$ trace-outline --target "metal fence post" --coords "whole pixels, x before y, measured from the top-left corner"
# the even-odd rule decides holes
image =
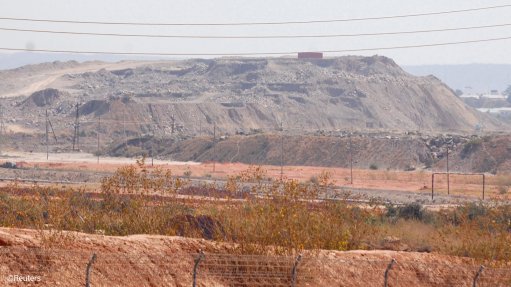
[[[85,287],[90,287],[90,274],[92,267],[97,257],[95,252],[93,254],[90,259],[86,267],[86,278]]]
[[[388,276],[389,272],[393,266],[397,261],[393,258],[389,264],[388,265],[385,271],[384,276],[384,287],[387,287],[388,285]]]
[[[193,270],[193,287],[196,287],[196,283],[197,271],[200,261],[203,259],[204,255],[203,251],[201,249],[199,255],[195,260],[195,262]]]
[[[291,286],[294,287],[295,287],[296,284],[297,270],[298,265],[301,260],[302,254],[299,254],[295,260],[292,270]]]
[[[477,286],[477,282],[481,274],[485,267],[482,265],[481,265],[475,276],[473,280],[473,285],[471,286],[475,287]]]

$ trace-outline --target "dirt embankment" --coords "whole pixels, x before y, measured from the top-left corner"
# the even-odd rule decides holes
[[[126,147],[125,143],[113,144],[108,148],[108,153],[113,156],[135,156],[155,154],[159,158],[183,161],[208,162],[237,162],[249,164],[268,165],[307,166],[340,167],[349,168],[352,157],[354,167],[362,169],[375,169],[419,170],[432,168],[437,171],[445,171],[447,152],[449,152],[451,172],[511,173],[511,135],[477,136],[434,136],[382,135],[360,134],[353,137],[298,135],[258,134],[260,135],[223,137],[215,141],[209,137],[199,137],[183,140],[154,140],[150,137],[130,139]]]
[[[235,277],[246,286],[272,286],[272,282],[281,282],[284,286],[288,286],[294,257],[283,257],[263,256],[259,257],[234,255],[232,245],[203,240],[149,235],[138,235],[123,237],[117,237],[66,232],[43,233],[33,230],[0,228],[1,262],[0,273],[2,286],[83,286],[85,279],[85,268],[94,252],[97,256],[91,272],[91,286],[190,286],[192,282],[194,255],[200,249],[204,251],[205,255],[198,267],[198,286],[226,286]],[[297,286],[383,286],[384,272],[393,257],[398,261],[389,273],[389,286],[471,286],[478,267],[471,259],[424,253],[388,251],[353,251],[349,252],[327,251],[320,251],[313,253],[304,253],[297,271]],[[480,276],[478,286],[509,286],[511,270],[487,268]],[[32,276],[40,278],[38,283],[10,283],[14,275]],[[291,266],[273,265],[271,264],[291,262]],[[256,281],[247,282],[242,278],[251,278]],[[279,277],[270,279],[264,274]],[[288,272],[279,272],[288,268]]]
[[[453,151],[450,157],[450,166],[456,170],[476,172],[481,172],[500,173],[511,172],[511,135],[503,135],[500,136],[477,138],[472,139]],[[446,166],[446,159],[444,159],[438,163],[438,166]]]
[[[360,168],[387,168],[404,169],[412,167],[422,167],[426,164],[432,162],[431,156],[425,143],[419,139],[412,139],[355,137],[351,139],[347,137],[305,136],[298,136],[265,134],[252,136],[235,136],[215,141],[211,138],[200,137],[182,141],[158,141],[152,142],[150,138],[145,138],[129,141],[127,150],[124,143],[112,146],[109,152],[111,156],[135,156],[143,153],[150,154],[151,149],[161,158],[184,161],[208,162],[212,161],[223,162],[238,162],[250,164],[289,165],[324,166],[350,167],[350,156],[353,156],[353,166]]]

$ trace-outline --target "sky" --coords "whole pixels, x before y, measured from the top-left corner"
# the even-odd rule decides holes
[[[90,0],[85,1],[77,0],[20,0],[14,1],[0,0],[0,17],[116,22],[211,23],[320,20],[371,17],[434,12],[511,4],[511,1],[454,0],[449,1],[397,0],[360,0],[356,1],[340,0],[307,1],[297,0],[214,0],[147,0],[143,1],[127,0],[120,1]],[[153,38],[127,38],[100,36],[70,35],[57,35],[27,32],[0,31],[0,47],[63,50],[168,53],[227,53],[281,52],[339,50],[424,44],[506,37],[511,37],[511,26],[476,30],[378,36],[331,38],[269,39],[175,39]],[[65,23],[41,23],[0,20],[0,28],[38,29],[85,32],[147,34],[192,35],[241,35],[248,36],[267,35],[340,34],[367,33],[449,28],[501,24],[511,24],[511,6],[498,9],[430,16],[380,20],[310,24],[245,26],[172,26],[154,27],[73,24]],[[511,40],[436,47],[341,53],[326,53],[325,56],[358,55],[386,55],[401,65],[490,63],[511,64],[511,55],[508,51]]]

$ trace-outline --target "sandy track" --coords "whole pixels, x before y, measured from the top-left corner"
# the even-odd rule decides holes
[[[53,153],[49,155],[48,160],[46,153],[10,151],[3,152],[1,157],[5,160],[30,162],[35,163],[41,163],[54,164],[58,163],[77,164],[97,164],[98,158],[92,154],[84,153]],[[99,162],[103,165],[110,165],[119,166],[131,164],[135,164],[137,160],[133,158],[111,157],[101,157]],[[198,165],[201,163],[193,162],[181,162],[177,161],[155,160],[154,163],[158,165]]]
[[[445,187],[445,183],[440,177],[435,184],[436,188],[434,200],[431,200],[430,174],[423,172],[414,172],[354,170],[354,185],[349,184],[349,169],[299,166],[285,166],[284,171],[285,178],[307,181],[325,171],[331,172],[335,187],[333,193],[339,196],[350,193],[350,198],[364,202],[376,199],[383,202],[404,203],[420,202],[425,205],[437,206],[447,204],[460,204],[466,202],[478,202],[481,198],[481,184],[476,182],[456,182],[454,176],[451,177],[452,194],[448,196]],[[17,162],[27,169],[17,170],[1,169],[0,177],[6,178],[37,179],[55,181],[87,182],[95,186],[101,177],[113,172],[120,167],[131,164],[136,164],[136,159],[130,158],[108,157],[101,157],[99,164],[95,155],[83,153],[61,153],[51,154],[48,161],[45,153],[35,153],[7,151],[1,156],[0,160]],[[146,159],[146,168],[150,170],[156,167],[171,169],[173,174],[180,176],[190,173],[195,182],[216,181],[221,185],[229,176],[236,175],[248,168],[247,164],[233,163],[216,163],[214,173],[212,163],[183,162],[160,160],[154,160],[154,166],[151,165],[151,159]],[[487,181],[486,194],[486,199],[508,200],[498,193],[498,188]],[[267,177],[278,179],[280,175],[280,166],[262,166],[267,172]]]
[[[146,61],[125,61],[114,63],[94,62],[87,62],[82,64],[78,67],[70,68],[65,68],[55,71],[49,71],[37,73],[28,77],[26,83],[31,83],[17,89],[6,92],[0,93],[0,98],[14,97],[23,95],[27,96],[35,92],[43,89],[52,87],[52,85],[57,79],[66,74],[73,74],[97,71],[101,69],[114,69],[135,68],[141,65],[145,65],[158,62]]]

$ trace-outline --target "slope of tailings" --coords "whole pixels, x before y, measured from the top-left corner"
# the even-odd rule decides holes
[[[432,167],[440,171],[445,169],[447,149],[449,149],[450,167],[451,172],[464,173],[468,172],[507,173],[511,172],[511,135],[475,136],[442,135],[438,136],[382,135],[358,134],[350,138],[346,136],[292,135],[259,134],[257,135],[223,137],[215,142],[212,137],[197,137],[183,140],[152,138],[148,136],[128,140],[128,149],[123,141],[113,143],[104,151],[112,156],[126,156],[130,157],[153,154],[158,158],[182,161],[208,162],[212,161],[267,165],[280,165],[282,160],[284,165],[299,166],[349,167],[351,155],[353,159],[353,166],[359,168],[397,169],[408,170]]]
[[[186,134],[212,133],[214,123],[218,132],[231,133],[253,129],[274,129],[282,123],[286,129],[313,131],[321,129],[329,130],[343,128],[434,131],[473,131],[477,124],[484,125],[487,130],[505,129],[503,124],[468,107],[454,95],[451,89],[434,77],[415,77],[405,72],[389,58],[379,56],[367,57],[348,56],[336,58],[307,60],[284,58],[256,59],[231,59],[193,60],[152,63],[126,63],[122,65],[98,66],[98,70],[86,72],[77,68],[52,80],[46,87],[55,87],[72,95],[59,102],[65,101],[86,103],[93,100],[109,101],[129,96],[130,101],[121,106],[98,112],[92,112],[84,116],[93,122],[100,113],[103,119],[125,119],[130,122],[141,121],[134,116],[147,115],[143,122],[161,129],[168,128],[170,124]],[[69,126],[73,120],[71,112],[59,114],[63,119],[62,124]],[[12,110],[8,116],[16,118],[24,116]],[[18,75],[24,69],[12,70]],[[133,132],[140,131],[144,127],[137,127]],[[12,71],[3,71],[7,75]],[[97,105],[90,105],[91,109]]]
[[[136,156],[142,153],[149,154],[152,148],[159,158],[163,158],[181,161],[191,161],[206,162],[210,161],[229,162],[239,162],[251,164],[261,164],[280,165],[282,159],[284,165],[332,166],[341,167],[349,167],[350,161],[350,138],[345,138],[322,136],[296,136],[287,135],[282,138],[278,135],[269,134],[249,136],[232,136],[214,143],[212,138],[201,137],[180,141],[167,140],[162,142],[158,141],[152,144],[149,138],[145,138],[140,142],[133,140],[128,142],[129,148],[123,142],[112,146],[108,151],[111,156]],[[373,138],[362,136],[358,136],[351,139],[352,153],[355,167],[368,168],[372,166],[380,168],[408,169],[415,167],[419,168],[432,163],[432,156],[425,142],[419,138]],[[281,151],[285,152],[281,159]],[[143,149],[133,149],[139,146]]]

